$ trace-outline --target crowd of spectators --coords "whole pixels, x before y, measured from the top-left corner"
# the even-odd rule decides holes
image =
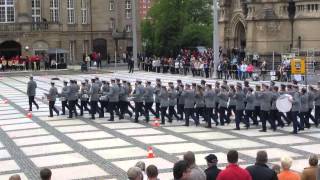
[[[178,74],[185,75],[192,74],[192,76],[199,76],[203,77],[208,78],[212,76],[214,66],[213,59],[213,50],[209,49],[201,52],[196,50],[182,49],[176,58],[170,57],[158,57],[154,56],[148,57],[144,56],[140,56],[138,64],[139,68],[145,71],[151,71],[159,73],[165,73]],[[250,59],[250,60],[237,51],[233,51],[230,55],[227,55],[220,50],[219,53],[219,62],[216,68],[218,78],[227,80],[229,79],[246,80],[244,79],[261,80],[266,80],[267,77],[272,69],[270,69],[271,63],[267,64],[267,61],[261,58],[259,59]],[[291,81],[291,70],[290,63],[283,62],[276,66],[274,70],[274,75],[278,81]]]
[[[271,169],[268,165],[268,156],[266,151],[258,151],[255,164],[245,168],[238,164],[239,155],[236,150],[230,150],[227,154],[227,159],[228,163],[225,168],[222,170],[218,168],[218,159],[216,155],[210,154],[205,157],[207,164],[207,168],[203,171],[196,163],[195,155],[193,152],[189,151],[184,154],[183,159],[176,162],[173,168],[173,175],[171,179],[178,180],[319,180],[320,178],[319,174],[320,170],[318,164],[318,159],[317,155],[311,155],[309,159],[309,167],[306,167],[301,174],[291,170],[293,159],[289,157],[282,157],[280,165],[274,164]],[[146,169],[144,162],[139,161],[135,166],[130,168],[127,172],[128,180],[157,180],[159,172],[155,165],[149,165]]]
[[[271,169],[268,165],[268,155],[266,151],[262,150],[257,152],[255,164],[245,168],[241,165],[238,164],[239,156],[238,152],[235,150],[230,150],[227,154],[227,159],[228,163],[223,170],[218,168],[218,157],[214,154],[210,154],[205,157],[207,164],[207,168],[204,170],[197,165],[195,155],[193,152],[189,151],[184,154],[183,159],[174,163],[173,170],[172,179],[177,180],[320,180],[320,168],[318,165],[318,155],[312,154],[309,158],[309,166],[305,168],[300,174],[291,169],[293,163],[293,159],[287,156],[281,158],[280,165],[274,164]],[[157,167],[151,164],[146,167],[146,164],[142,161],[138,161],[135,166],[128,169],[127,174],[128,180],[158,180],[159,171]],[[40,176],[41,180],[51,180],[52,173],[50,169],[44,167],[40,172]],[[10,177],[9,180],[22,180],[19,175],[15,174]]]

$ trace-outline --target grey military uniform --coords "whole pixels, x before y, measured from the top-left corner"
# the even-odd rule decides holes
[[[247,92],[246,98],[246,102],[247,102],[245,110],[254,110],[255,108],[255,99],[256,99],[254,94],[248,93]]]
[[[196,93],[195,99],[195,103],[197,108],[205,107],[205,104],[203,95],[201,94]]]
[[[155,87],[154,91],[155,97],[155,101],[156,103],[160,103],[160,99],[159,96],[161,88],[162,87]]]
[[[137,85],[133,94],[134,100],[133,98],[134,102],[143,102],[144,89],[142,85],[138,85],[138,87]]]
[[[167,91],[161,90],[159,95],[160,101],[160,107],[168,107],[169,105],[169,95]]]
[[[314,94],[314,102],[315,100],[314,104],[315,102],[315,106],[320,106],[320,90],[317,90]]]
[[[213,90],[208,90],[204,92],[204,96],[205,106],[207,108],[214,108],[215,106],[215,94]]]
[[[300,96],[300,104],[301,102],[300,108],[300,112],[308,112],[309,110],[309,105],[307,104],[309,104],[308,100],[309,102],[308,98],[308,94],[306,92],[305,94]]]
[[[124,85],[120,87],[119,100],[120,101],[122,101],[127,102],[128,100],[129,90],[127,85]]]
[[[265,92],[260,92],[259,95],[258,93],[256,98],[260,100],[261,104],[260,103],[261,111],[270,111],[271,107],[272,96],[272,92],[268,91],[263,91]]]
[[[181,95],[183,96],[185,100],[184,107],[185,109],[190,108],[194,108],[195,98],[195,94],[194,90],[187,90],[183,91]]]
[[[36,94],[37,83],[35,81],[31,80],[30,80],[27,85],[27,95],[30,96],[35,96]]]
[[[154,92],[154,88],[151,86],[146,86],[144,89],[144,93],[143,97],[145,102],[147,103],[151,103],[154,102],[154,98],[153,96]]]
[[[110,88],[110,90],[111,91],[107,92],[108,99],[109,97],[109,102],[118,102],[119,100],[119,86],[117,84],[113,84]]]
[[[277,99],[279,98],[280,94],[276,92],[272,92],[271,108],[271,110],[277,110],[276,103]]]
[[[93,83],[91,86],[90,92],[89,93],[90,97],[90,101],[99,101],[99,89],[100,89],[98,84],[97,83]]]
[[[70,101],[74,101],[78,100],[78,88],[76,84],[71,84],[69,88],[68,96],[68,100]]]
[[[238,91],[240,92],[236,92],[234,96],[234,98],[236,101],[236,110],[244,110],[245,108],[245,104],[244,104],[246,96],[245,95],[243,92],[244,91]]]
[[[69,89],[71,87],[67,86],[64,86],[61,90],[60,96],[64,98],[66,99],[64,100],[67,100]]]
[[[308,107],[309,109],[313,109],[314,107],[315,93],[310,91],[309,90],[307,94],[308,96]]]
[[[234,97],[235,93],[231,91],[228,93],[229,99],[229,106],[235,106],[236,104],[236,99]]]
[[[86,101],[89,99],[85,97],[85,96],[89,97],[88,93],[89,95],[89,89],[87,89],[87,86],[84,86],[80,88],[80,94],[79,92],[80,98],[80,100],[82,101]]]
[[[56,97],[58,96],[58,91],[56,87],[51,87],[49,91],[49,93],[47,97],[49,101],[56,101]]]
[[[292,107],[291,111],[295,112],[299,112],[300,108],[300,94],[298,92],[294,92],[292,98],[293,96]]]
[[[177,104],[177,100],[178,94],[176,90],[174,89],[169,89],[168,93],[169,95],[169,106],[175,106]]]
[[[228,104],[228,98],[229,100],[228,94],[224,92],[220,92],[218,95],[219,102],[218,100],[219,104],[219,108],[222,107],[227,108]]]

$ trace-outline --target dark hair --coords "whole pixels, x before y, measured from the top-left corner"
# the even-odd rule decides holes
[[[158,168],[154,165],[149,165],[146,169],[146,173],[149,178],[151,177],[152,178],[156,178],[158,175]]]
[[[188,170],[188,164],[185,160],[181,160],[177,162],[174,165],[173,169],[173,173],[174,179],[179,179],[184,175],[182,174]]]
[[[52,173],[50,169],[46,168],[43,168],[40,172],[40,174],[41,180],[50,180],[51,178]]]
[[[267,163],[268,159],[267,152],[265,151],[258,151],[257,154],[256,158],[256,162],[260,164],[264,164]]]
[[[188,166],[190,166],[194,164],[195,164],[195,154],[193,152],[189,151],[185,153],[183,157],[183,158],[188,164]]]
[[[230,150],[227,154],[227,159],[229,163],[237,163],[238,161],[238,152],[235,150]]]

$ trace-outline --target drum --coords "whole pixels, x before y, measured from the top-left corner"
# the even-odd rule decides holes
[[[102,96],[98,99],[100,99],[100,101],[107,101],[108,99],[108,97],[106,96]]]
[[[290,111],[292,107],[292,102],[289,100],[292,99],[292,96],[288,94],[284,94],[282,95],[278,98],[276,102],[276,106],[279,112],[281,112],[286,113]]]

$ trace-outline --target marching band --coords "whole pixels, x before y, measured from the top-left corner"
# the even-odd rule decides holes
[[[201,120],[205,121],[207,129],[212,127],[212,121],[218,126],[223,126],[230,123],[232,114],[234,114],[235,130],[240,130],[243,122],[245,130],[253,126],[257,126],[261,123],[262,127],[261,132],[267,132],[267,121],[270,125],[270,129],[274,131],[285,126],[285,121],[288,126],[293,125],[293,134],[297,134],[298,132],[311,127],[309,120],[313,121],[313,124],[318,127],[320,119],[320,81],[317,88],[310,86],[307,89],[303,87],[299,91],[299,86],[295,84],[281,84],[280,88],[273,83],[251,86],[248,81],[229,85],[227,81],[220,82],[216,81],[214,87],[202,80],[200,84],[183,84],[181,80],[177,80],[176,87],[172,81],[166,85],[161,82],[161,79],[157,79],[154,87],[149,80],[143,85],[141,80],[137,80],[133,89],[130,83],[125,80],[113,79],[109,82],[105,81],[101,81],[97,77],[91,80],[91,85],[87,79],[79,86],[75,80],[65,81],[63,87],[59,94],[53,82],[47,95],[49,102],[50,117],[53,117],[53,109],[59,116],[59,111],[54,107],[56,97],[60,97],[62,108],[62,115],[66,115],[66,109],[69,109],[69,118],[73,118],[73,113],[77,117],[77,107],[80,111],[80,117],[86,111],[91,115],[91,119],[95,119],[95,114],[99,114],[99,118],[103,118],[106,112],[110,113],[110,117],[109,121],[114,121],[114,116],[117,115],[121,121],[127,113],[132,118],[134,112],[134,121],[139,122],[139,116],[144,116],[146,122],[150,122],[150,112],[155,117],[161,119],[161,124],[172,123],[173,119],[180,121],[184,120],[184,125],[189,126],[190,117],[194,122],[197,127]],[[30,104],[33,103],[34,95],[30,100]],[[130,102],[134,101],[134,107]],[[152,108],[155,102],[155,109]]]

